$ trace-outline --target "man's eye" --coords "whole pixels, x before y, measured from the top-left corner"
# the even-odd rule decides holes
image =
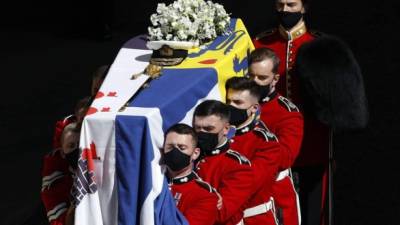
[[[234,104],[237,105],[241,105],[242,103],[242,101],[238,100],[237,101],[233,101]]]
[[[263,76],[259,76],[258,79],[262,81],[266,80],[267,78]]]

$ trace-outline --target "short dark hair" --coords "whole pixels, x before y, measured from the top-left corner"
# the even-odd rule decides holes
[[[253,62],[254,63],[260,62],[264,60],[269,59],[272,61],[273,65],[272,72],[276,74],[278,72],[280,61],[279,57],[276,54],[272,49],[266,48],[262,47],[264,48],[258,48],[252,51],[249,57],[248,65],[250,66]]]
[[[231,77],[231,78],[227,80],[225,86],[227,92],[230,89],[241,91],[243,91],[248,90],[250,94],[259,100],[260,100],[261,96],[261,86],[257,85],[258,84],[254,81],[248,78],[244,77]]]
[[[178,134],[184,135],[188,135],[192,136],[193,142],[194,142],[193,145],[196,146],[197,146],[197,142],[198,140],[197,135],[194,129],[190,126],[186,124],[181,123],[177,123],[170,127],[165,133],[165,138],[169,133],[174,132]]]
[[[64,143],[64,138],[67,133],[74,133],[79,134],[80,132],[80,127],[81,129],[80,125],[75,122],[74,122],[72,123],[71,123],[64,127],[61,134],[60,138],[60,142],[63,143]]]
[[[226,104],[216,100],[206,100],[197,106],[194,112],[194,118],[195,116],[202,117],[210,116],[212,115],[219,116],[221,119],[229,121],[230,117],[230,113],[229,109]]]

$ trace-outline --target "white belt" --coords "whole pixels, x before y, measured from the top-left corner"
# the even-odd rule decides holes
[[[251,208],[244,210],[244,214],[243,218],[245,218],[249,217],[266,213],[270,210],[273,209],[273,200],[271,199],[270,201],[266,202]]]
[[[276,179],[276,181],[278,181],[282,180],[286,177],[289,176],[290,172],[290,169],[285,169],[287,170],[284,170],[280,172],[279,173]]]

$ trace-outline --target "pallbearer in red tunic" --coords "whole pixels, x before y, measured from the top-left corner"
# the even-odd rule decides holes
[[[214,188],[208,183],[204,181],[193,171],[187,176],[173,178],[169,180],[170,189],[173,195],[177,205],[177,208],[181,211],[188,221],[190,225],[201,225],[214,224],[216,218],[217,210],[217,195]]]
[[[70,194],[73,180],[74,170],[76,170],[79,153],[78,145],[79,137],[79,129],[76,123],[71,123],[64,128],[61,137],[61,148],[52,151],[44,157],[42,171],[42,181],[41,198],[46,209],[48,220],[51,225],[59,225],[70,224],[73,220],[73,216],[74,208],[71,204]]]
[[[243,77],[233,77],[226,82],[227,96],[227,103],[229,104],[231,115],[230,123],[236,127],[236,132],[235,136],[232,140],[231,148],[239,152],[249,158],[252,164],[256,180],[254,187],[256,188],[249,201],[244,212],[244,218],[243,220],[245,224],[277,224],[275,210],[272,198],[272,189],[276,179],[280,161],[280,157],[281,149],[277,137],[267,129],[258,125],[260,108],[258,100],[260,96],[259,89],[255,82]]]
[[[299,152],[303,135],[303,117],[298,108],[289,100],[278,93],[275,87],[279,79],[278,69],[279,63],[279,59],[275,53],[270,49],[264,48],[258,48],[251,53],[249,59],[249,75],[259,86],[262,92],[260,104],[261,106],[261,119],[277,137],[281,146],[279,170],[280,172],[276,181],[273,187],[273,195],[277,209],[280,211],[280,223],[297,225],[301,223],[300,209],[298,196],[296,192],[291,174],[291,168]]]
[[[162,157],[162,162],[167,166],[167,175],[169,179],[169,187],[174,197],[178,209],[181,211],[188,221],[190,225],[211,225],[215,223],[217,216],[217,203],[218,197],[213,187],[201,179],[193,170],[194,162],[200,155],[200,151],[197,147],[197,137],[195,131],[189,126],[185,124],[177,124],[170,127],[166,133]]]
[[[229,109],[224,103],[213,100],[207,100],[198,105],[195,110],[194,115],[193,126],[198,134],[199,140],[199,146],[202,152],[202,157],[197,166],[197,171],[201,178],[208,182],[216,188],[221,197],[218,203],[218,215],[217,224],[230,224],[235,225],[242,220],[244,209],[248,200],[253,192],[254,186],[254,174],[249,160],[237,151],[231,150],[229,138],[232,134],[230,129],[229,120]]]
[[[278,14],[281,22],[278,28],[273,30],[262,33],[256,37],[253,41],[256,48],[266,47],[271,49],[276,53],[280,60],[278,72],[280,76],[280,81],[276,85],[276,90],[285,97],[302,108],[304,101],[300,92],[300,88],[299,77],[294,74],[293,68],[298,50],[302,45],[311,41],[318,37],[318,33],[309,31],[306,26],[302,16],[305,11],[305,7],[301,0],[276,0]],[[304,114],[304,137],[302,147],[298,158],[294,166],[311,166],[325,164],[327,163],[329,142],[329,131],[328,127],[322,124],[310,115]],[[290,20],[297,21],[297,23],[291,22]]]
[[[276,86],[277,91],[297,105],[304,114],[304,133],[302,146],[293,168],[299,175],[300,196],[303,208],[308,207],[312,204],[312,208],[318,209],[318,212],[310,209],[304,210],[310,212],[307,216],[303,214],[304,224],[315,223],[319,223],[320,219],[325,203],[327,182],[326,177],[327,173],[330,138],[330,132],[329,127],[321,123],[312,114],[303,111],[304,100],[300,92],[302,87],[298,76],[293,69],[296,61],[297,53],[301,46],[310,42],[320,36],[318,32],[313,32],[308,29],[302,17],[306,11],[307,4],[306,0],[276,0],[276,9],[278,13],[279,27],[275,29],[264,32],[256,36],[253,41],[256,48],[266,47],[272,49],[278,56],[281,62],[279,67],[280,81]]]
[[[272,49],[276,53],[280,60],[278,72],[281,76],[280,81],[276,86],[278,92],[282,94],[282,95],[291,99],[297,103],[297,98],[299,97],[298,88],[298,80],[295,74],[292,74],[298,49],[304,44],[316,38],[316,33],[308,30],[303,19],[303,15],[306,10],[306,5],[302,2],[306,0],[276,0],[276,8],[278,15],[279,24],[278,28],[269,30],[259,34],[252,40],[256,48],[264,47]]]

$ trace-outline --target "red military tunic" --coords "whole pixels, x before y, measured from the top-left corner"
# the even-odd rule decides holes
[[[249,158],[252,164],[256,180],[254,185],[253,194],[249,200],[249,201],[244,212],[244,222],[246,225],[271,224],[276,224],[275,211],[271,201],[273,183],[274,184],[276,179],[280,160],[280,146],[274,134],[256,125],[258,119],[255,119],[247,125],[242,126],[237,129],[235,136],[232,140],[231,149],[239,152]],[[251,214],[251,215],[246,212],[251,208],[253,208]],[[259,209],[263,207],[263,211]],[[254,207],[259,208],[254,210]]]
[[[302,141],[304,124],[303,117],[297,106],[287,99],[276,92],[274,92],[261,101],[261,120],[265,123],[269,130],[277,136],[281,147],[281,160],[279,169],[284,170],[290,168],[293,164],[299,153]]]
[[[303,99],[301,99],[299,78],[294,74],[292,69],[294,65],[297,53],[302,44],[311,41],[319,36],[315,33],[308,31],[304,23],[303,22],[293,27],[289,33],[281,26],[277,29],[262,33],[256,37],[253,41],[255,48],[266,47],[271,49],[276,52],[281,61],[279,69],[280,79],[276,86],[277,91],[294,102],[298,107],[303,108]],[[300,152],[293,166],[294,167],[317,166],[322,166],[327,168],[329,153],[330,131],[328,127],[321,123],[312,115],[304,114],[304,133],[303,140]],[[323,177],[322,201],[321,205],[324,205],[325,192],[326,192],[325,186],[328,185]],[[325,172],[324,178],[326,175],[326,170]]]
[[[61,146],[61,136],[64,129],[67,125],[71,123],[76,122],[76,116],[74,115],[69,115],[63,119],[56,122],[55,126],[55,130],[54,132],[52,145],[53,149],[60,148]]]
[[[51,225],[61,225],[65,224],[65,219],[68,209],[70,205],[70,193],[73,181],[72,176],[72,172],[67,161],[63,158],[60,153],[61,149],[56,149],[45,156],[43,161],[42,174],[42,181],[41,198],[43,202],[46,209],[48,220]]]
[[[223,206],[218,212],[217,224],[230,224],[235,225],[243,218],[237,214],[242,215],[244,206],[253,190],[254,174],[249,161],[237,152],[230,150],[229,143],[227,140],[222,146],[220,146],[200,160],[197,166],[197,172],[202,179],[212,185],[222,197]]]
[[[261,119],[277,137],[281,146],[281,152],[280,173],[273,187],[273,195],[276,207],[282,210],[282,218],[284,224],[297,225],[301,223],[301,220],[298,196],[294,186],[292,178],[290,175],[290,168],[293,164],[299,152],[303,136],[303,117],[296,106],[287,99],[276,92],[275,91],[261,101]]]
[[[296,103],[297,103],[293,97],[299,96],[298,81],[296,77],[291,74],[291,70],[294,65],[297,52],[301,45],[314,39],[315,35],[307,31],[304,21],[295,27],[289,32],[280,26],[279,28],[264,32],[257,36],[253,41],[255,48],[266,47],[272,49],[276,53],[280,60],[280,63],[278,71],[280,75],[280,80],[276,86],[278,92],[282,94],[282,95],[291,99]]]
[[[303,107],[303,100],[301,99],[299,79],[292,71],[297,53],[302,44],[311,41],[317,37],[316,33],[309,32],[303,22],[297,25],[288,32],[283,27],[262,33],[253,40],[255,48],[266,47],[272,49],[277,55],[281,61],[279,68],[280,80],[276,86],[278,92],[292,101],[301,108]],[[329,144],[329,129],[310,115],[304,114],[304,133],[303,142],[300,153],[295,163],[295,166],[307,166],[327,164]]]
[[[177,208],[181,211],[188,221],[190,225],[212,225],[215,223],[217,216],[217,204],[218,198],[213,187],[207,183],[201,180],[195,172],[193,172],[187,176],[178,178],[171,179],[169,182],[169,186],[177,205]]]

